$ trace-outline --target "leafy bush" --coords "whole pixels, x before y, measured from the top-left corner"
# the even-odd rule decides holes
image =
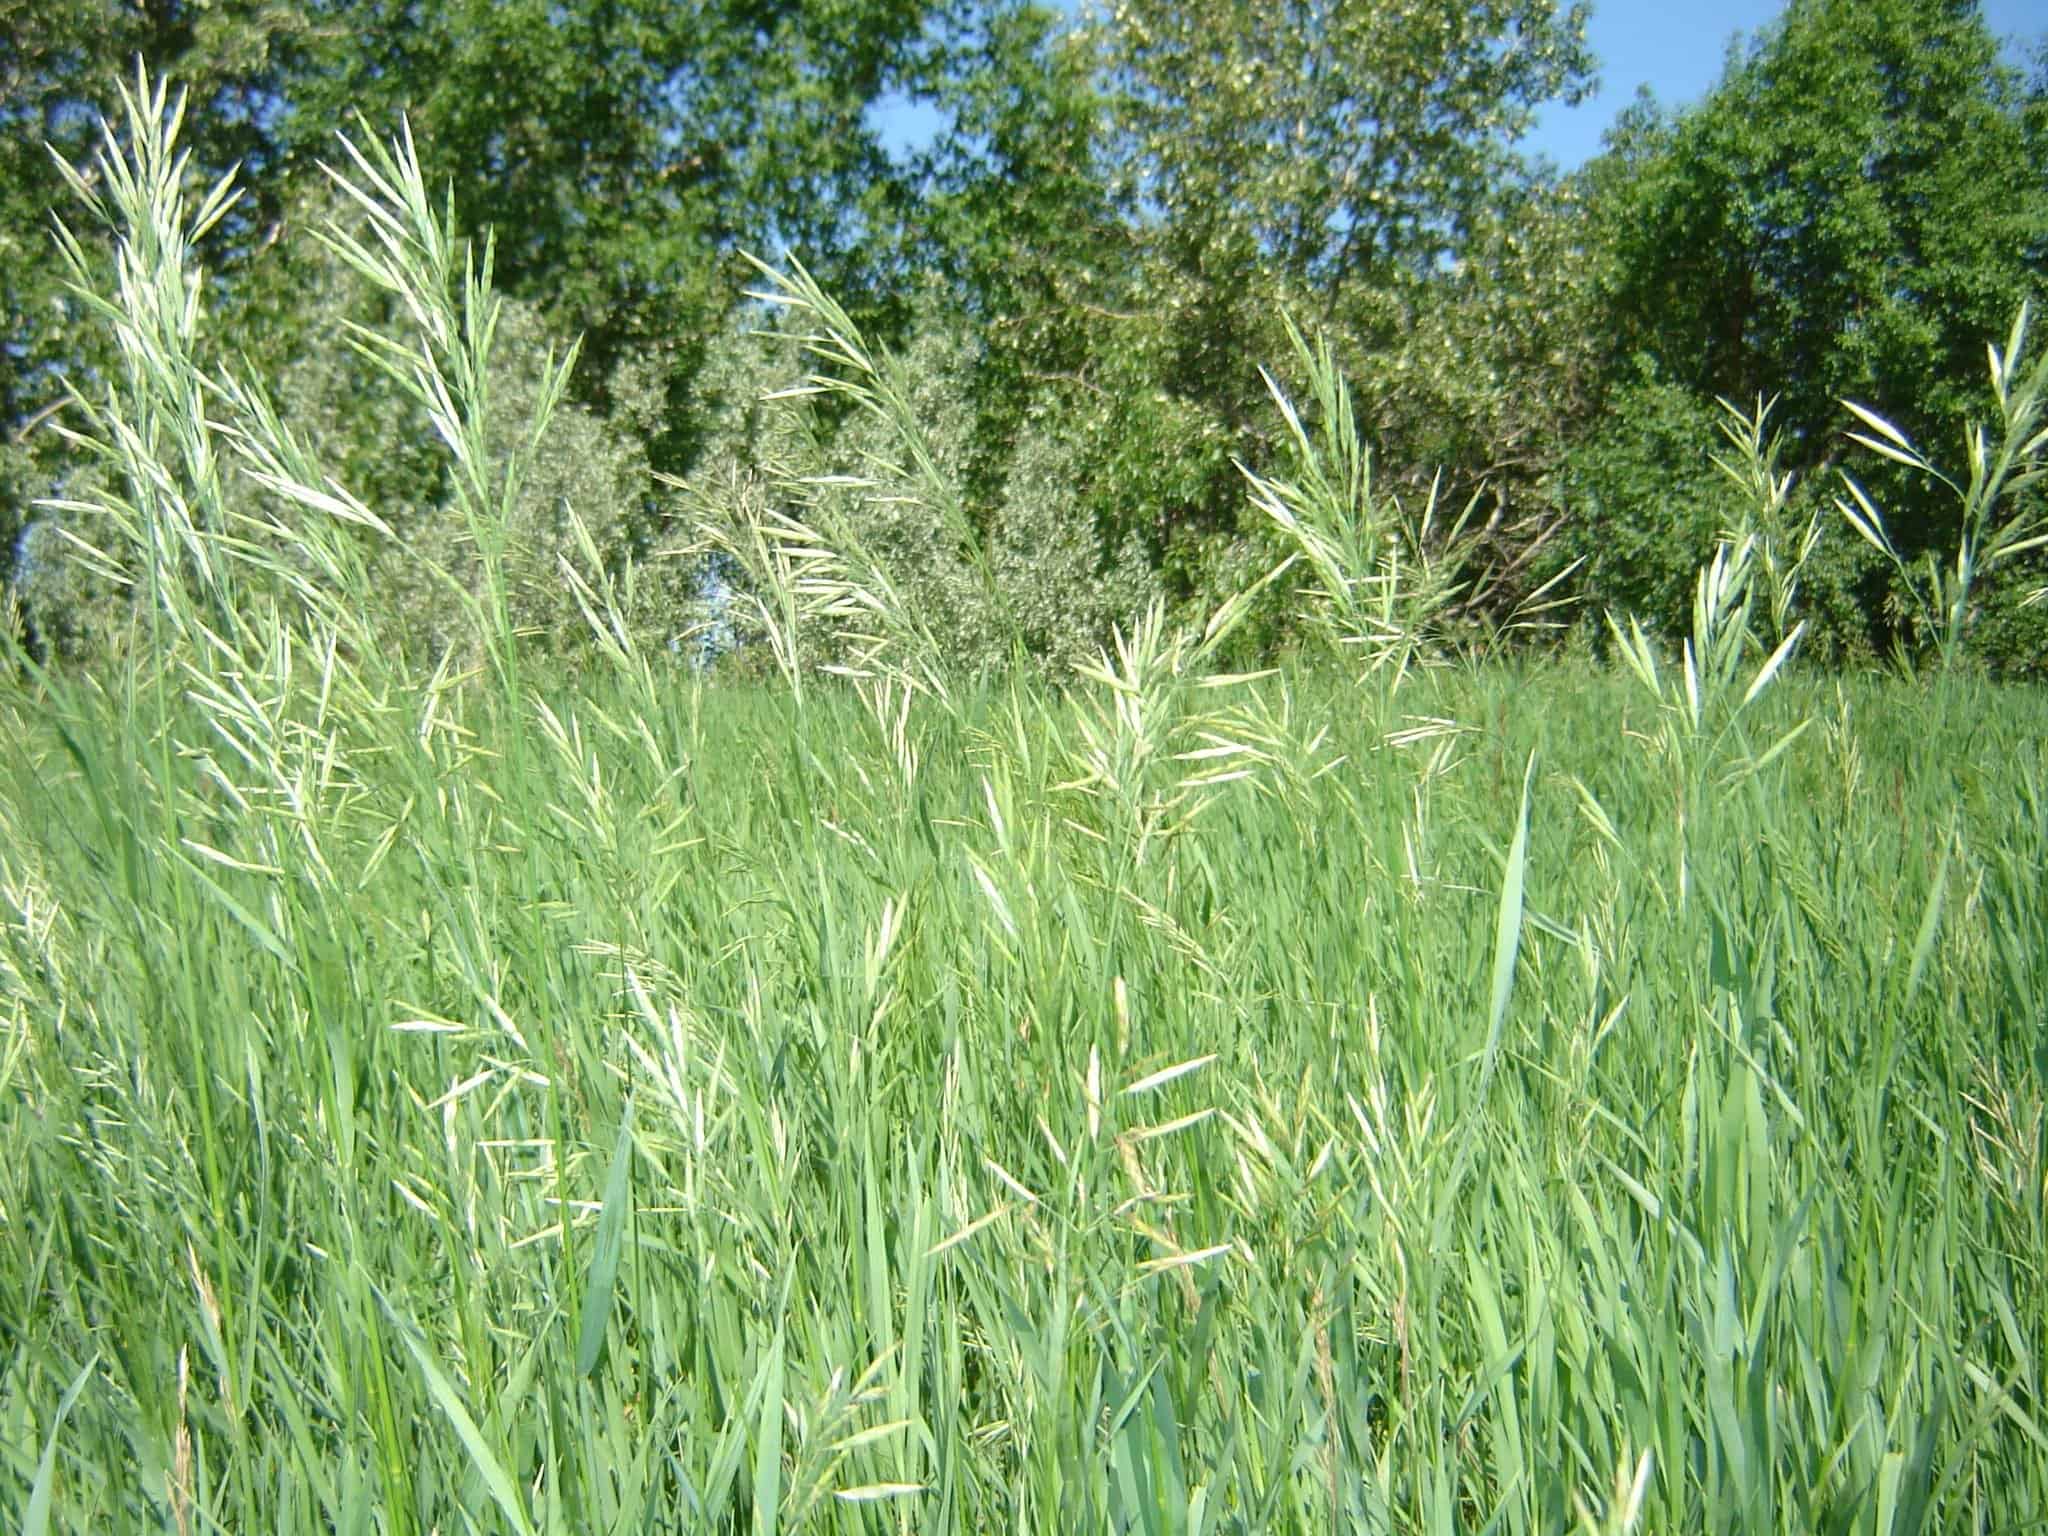
[[[1721,445],[1721,413],[1714,403],[1662,379],[1651,360],[1639,357],[1633,378],[1612,393],[1600,423],[1570,452],[1553,492],[1567,519],[1556,540],[1561,557],[1584,560],[1584,585],[1600,604],[1633,614],[1661,635],[1681,635],[1688,625],[1696,572],[1709,559],[1721,534],[1741,522],[1746,504],[1741,491],[1713,465],[1712,456]]]
[[[1056,674],[1065,674],[1105,642],[1114,626],[1128,625],[1162,594],[1142,534],[1128,527],[1111,543],[1104,536],[1117,522],[1094,515],[1084,497],[1083,450],[1070,439],[1057,416],[1045,413],[1029,416],[1009,462],[994,515],[990,553],[999,585],[1008,593],[1012,616],[1027,649]]]
[[[1114,626],[1141,611],[1153,590],[1145,554],[1133,536],[1107,549],[1079,494],[1078,450],[1051,427],[1028,422],[992,497],[974,494],[973,343],[959,327],[927,323],[897,352],[871,346],[848,316],[798,267],[762,291],[780,306],[776,322],[756,335],[730,338],[713,359],[723,405],[698,468],[679,482],[712,547],[726,554],[756,631],[777,624],[764,605],[778,585],[767,568],[798,536],[786,525],[759,543],[753,533],[781,519],[800,525],[844,562],[837,575],[864,594],[853,600],[922,656],[918,667],[974,671],[1026,657],[1062,672],[1095,652]],[[829,603],[814,611],[808,640],[799,622],[782,638],[836,665],[855,661]]]
[[[1307,420],[1270,373],[1265,379],[1290,437],[1287,470],[1263,474],[1244,468],[1253,504],[1309,575],[1301,595],[1313,622],[1331,643],[1371,674],[1386,668],[1396,686],[1411,667],[1445,660],[1455,647],[1455,632],[1488,598],[1480,556],[1481,532],[1474,524],[1477,495],[1456,512],[1445,507],[1440,479],[1406,503],[1376,482],[1375,460],[1360,436],[1351,393],[1326,336],[1312,345],[1290,323],[1288,331],[1297,363],[1307,376],[1314,409]],[[1570,573],[1562,572],[1531,597],[1535,607],[1550,607],[1547,590]],[[1533,617],[1519,610],[1509,624]]]
[[[574,663],[590,636],[561,566],[587,566],[570,518],[582,520],[607,569],[619,569],[631,557],[636,531],[644,525],[652,482],[641,443],[580,405],[556,403],[504,518],[504,577],[513,629],[538,652]],[[463,619],[447,602],[443,570],[468,586],[481,579],[480,554],[444,474],[435,494],[394,529],[399,538],[382,546],[373,567],[376,590],[390,606],[389,619],[411,649],[430,656],[464,640]],[[532,308],[507,299],[497,334],[488,386],[495,411],[485,451],[500,461],[520,448],[541,410],[549,363],[559,349]],[[658,643],[669,632],[660,615],[643,607],[638,614],[645,638]],[[326,419],[345,419],[338,408]]]
[[[1968,658],[1991,676],[2005,680],[2039,682],[2048,676],[2048,601],[2042,597],[2048,586],[2048,559],[2040,557],[2020,558],[1978,580],[1969,622]]]

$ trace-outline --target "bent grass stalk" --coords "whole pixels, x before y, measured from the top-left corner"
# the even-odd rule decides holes
[[[1893,543],[1880,510],[1846,469],[1841,475],[1849,499],[1836,498],[1836,508],[1855,531],[1891,563],[1916,614],[1921,635],[1932,634],[1942,672],[1951,672],[1962,653],[1971,618],[1971,596],[1979,577],[2024,554],[2048,546],[2038,507],[2030,508],[2023,494],[2041,481],[2048,458],[2048,353],[2023,368],[2031,309],[2024,301],[2015,316],[2004,351],[1987,342],[1989,380],[2000,413],[1998,442],[1994,448],[1984,426],[1972,421],[1963,428],[1968,477],[1962,483],[1936,467],[1896,426],[1868,407],[1846,399],[1843,403],[1865,430],[1849,432],[1850,439],[1947,487],[1959,502],[1954,551],[1946,567],[1934,549],[1910,567]]]

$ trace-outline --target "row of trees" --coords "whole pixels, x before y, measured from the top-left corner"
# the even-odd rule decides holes
[[[1772,398],[1791,524],[1824,510],[1849,451],[1842,398],[1871,402],[1921,444],[1952,442],[1963,418],[1992,415],[1981,352],[2048,276],[2048,51],[2015,69],[1968,0],[1792,0],[1779,22],[1732,51],[1717,89],[1680,112],[1639,101],[1584,170],[1562,177],[1517,151],[1537,109],[1589,89],[1584,7],[1547,0],[1123,0],[1084,15],[1019,0],[0,0],[0,280],[8,315],[0,375],[0,558],[45,644],[91,649],[118,623],[119,599],[61,559],[60,520],[32,503],[86,474],[59,433],[64,387],[108,366],[107,345],[49,260],[49,213],[66,202],[49,152],[88,167],[112,84],[133,57],[189,85],[195,176],[239,166],[250,196],[208,236],[216,352],[262,371],[339,475],[375,504],[414,552],[455,558],[446,475],[417,409],[334,341],[342,322],[386,318],[307,230],[342,210],[316,167],[356,116],[380,135],[404,116],[467,229],[493,229],[496,279],[515,300],[503,389],[537,388],[548,338],[582,337],[571,412],[528,492],[531,622],[543,626],[567,497],[613,561],[647,560],[777,468],[858,463],[864,422],[816,397],[763,410],[758,396],[805,365],[762,330],[740,253],[795,251],[871,336],[886,339],[957,506],[1020,584],[1038,574],[1036,644],[1071,653],[1153,591],[1193,601],[1245,586],[1275,555],[1237,465],[1284,466],[1287,439],[1260,365],[1286,376],[1289,319],[1332,340],[1385,483],[1475,503],[1490,592],[1537,584],[1575,558],[1587,604],[1678,620],[1692,572],[1744,493],[1713,469],[1718,399]],[[1817,637],[1839,651],[1912,639],[1892,568],[1829,516],[1805,586]],[[1954,509],[1924,475],[1854,462],[1906,559],[1940,546]],[[2048,627],[2017,600],[2041,580],[2019,563],[1980,590],[1987,651],[2015,669],[2048,661]],[[877,540],[916,573],[947,534],[888,500]],[[923,101],[942,125],[929,145],[891,154],[876,108]],[[696,572],[641,583],[643,622],[681,628]],[[433,605],[402,549],[388,559],[395,606],[430,628]],[[1285,642],[1286,609],[1276,604],[1264,638]]]

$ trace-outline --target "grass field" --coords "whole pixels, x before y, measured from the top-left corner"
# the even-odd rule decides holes
[[[187,223],[162,95],[131,104],[131,143],[102,162],[118,285],[99,305],[123,349],[103,405],[77,404],[105,466],[87,559],[131,593],[132,634],[100,667],[51,673],[10,652],[0,709],[0,1525],[49,1532],[756,1532],[2017,1533],[2047,1529],[2048,699],[1947,668],[1934,683],[1825,678],[1793,668],[1797,572],[1748,535],[1712,553],[1680,662],[1617,622],[1612,666],[1511,659],[1430,668],[1457,573],[1377,529],[1347,399],[1326,367],[1299,483],[1255,479],[1256,502],[1295,543],[1305,628],[1363,663],[1231,678],[1211,668],[1234,612],[1178,630],[1157,609],[1063,687],[1018,666],[976,683],[936,667],[931,633],[852,540],[776,513],[735,541],[781,682],[719,686],[635,642],[601,560],[562,568],[592,633],[576,669],[514,633],[501,561],[521,460],[491,457],[489,282],[435,214],[405,145],[353,161],[364,230],[341,253],[411,308],[418,333],[363,344],[433,415],[481,574],[443,583],[466,645],[424,665],[385,642],[362,544],[391,530],[320,470],[254,384],[196,361],[201,299]],[[918,428],[812,290],[854,407]],[[1760,506],[1783,496],[1751,451]]]
[[[1815,724],[1764,773],[1686,805],[1673,759],[1647,745],[1641,686],[1582,667],[1428,675],[1399,699],[1328,682],[1253,685],[1328,735],[1320,748],[1227,784],[1179,831],[1067,784],[1085,703],[1003,688],[890,740],[850,698],[608,684],[513,705],[473,683],[322,721],[317,659],[294,688],[248,680],[245,708],[95,692],[7,696],[0,784],[6,1157],[0,1161],[0,1413],[8,1526],[36,1530],[1483,1530],[1761,1531],[2031,1530],[2048,1517],[2041,1062],[2048,967],[2046,705],[2037,693],[1797,680],[1769,696],[1772,716]],[[254,783],[257,721],[288,760]]]

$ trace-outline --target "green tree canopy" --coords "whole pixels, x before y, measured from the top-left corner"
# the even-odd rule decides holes
[[[2041,287],[2048,248],[2048,165],[2029,142],[2028,97],[1971,0],[1792,0],[1782,18],[1733,59],[1721,83],[1699,107],[1672,116],[1640,109],[1623,124],[1606,164],[1592,170],[1614,259],[1606,302],[1616,355],[1651,354],[1664,376],[1706,397],[1782,396],[1779,419],[1812,464],[1827,456],[1842,396],[1879,401],[1913,429],[1946,431],[1977,402],[1985,340],[2003,336],[2019,299]]]
[[[1281,314],[1323,325],[1376,354],[1402,350],[1419,373],[1440,364],[1445,342],[1501,346],[1467,315],[1417,344],[1429,294],[1495,295],[1523,265],[1513,225],[1552,227],[1515,146],[1543,101],[1576,98],[1590,80],[1583,8],[1546,0],[1434,1],[1399,7],[1233,0],[1124,0],[1072,31],[1030,6],[1004,12],[959,96],[946,179],[947,243],[958,252],[1005,388],[1054,399],[1084,449],[1076,459],[1109,543],[1140,533],[1184,590],[1245,575],[1238,523],[1245,495],[1232,457],[1262,453],[1258,438],[1274,424],[1259,364],[1289,356]],[[1405,426],[1431,391],[1412,375],[1374,399]],[[1450,359],[1483,377],[1491,360]]]
[[[1671,424],[1690,420],[1695,457],[1715,447],[1715,397],[1743,405],[1774,396],[1786,467],[1803,481],[1806,504],[1825,510],[1832,467],[1846,451],[1844,397],[1874,404],[1924,444],[1953,445],[1963,418],[1986,416],[1984,346],[2005,336],[2021,298],[2042,293],[2048,244],[2048,159],[2041,154],[2041,91],[2005,64],[1974,0],[1791,0],[1783,16],[1731,55],[1720,84],[1695,108],[1668,113],[1646,99],[1626,113],[1582,179],[1593,214],[1588,254],[1611,394],[1568,479],[1574,514],[1593,519],[1571,542],[1593,555],[1597,582],[1632,540],[1658,552],[1660,581],[1680,601],[1678,576],[1699,560],[1700,507],[1679,505],[1675,477],[1645,473],[1649,457],[1675,452]],[[1827,607],[1821,642],[1848,647],[1885,637],[1884,582],[1854,540],[1833,540],[1806,583],[1812,601]],[[1890,513],[1893,534],[1912,556],[1938,542],[1953,510],[1932,485],[1889,464],[1857,464]],[[1630,442],[1631,424],[1655,421],[1661,435]]]
[[[1123,99],[1127,187],[1183,253],[1221,246],[1326,296],[1352,282],[1427,271],[1456,252],[1503,178],[1520,168],[1514,147],[1546,101],[1578,101],[1590,82],[1593,61],[1584,41],[1585,2],[1562,8],[1553,0],[1430,0],[1404,5],[1357,5],[1335,0],[1120,0],[1111,8],[1110,67]]]
[[[621,362],[664,356],[677,420],[703,343],[740,286],[735,250],[791,248],[855,305],[893,289],[911,185],[883,149],[869,109],[886,94],[918,88],[934,41],[947,30],[950,0],[489,0],[312,0],[321,16],[317,48],[293,99],[287,131],[311,154],[347,108],[382,123],[406,112],[432,174],[450,178],[463,227],[495,231],[497,273],[506,290],[541,305],[563,331],[584,335],[583,393],[602,402]],[[672,464],[687,444],[678,440],[656,460]]]

